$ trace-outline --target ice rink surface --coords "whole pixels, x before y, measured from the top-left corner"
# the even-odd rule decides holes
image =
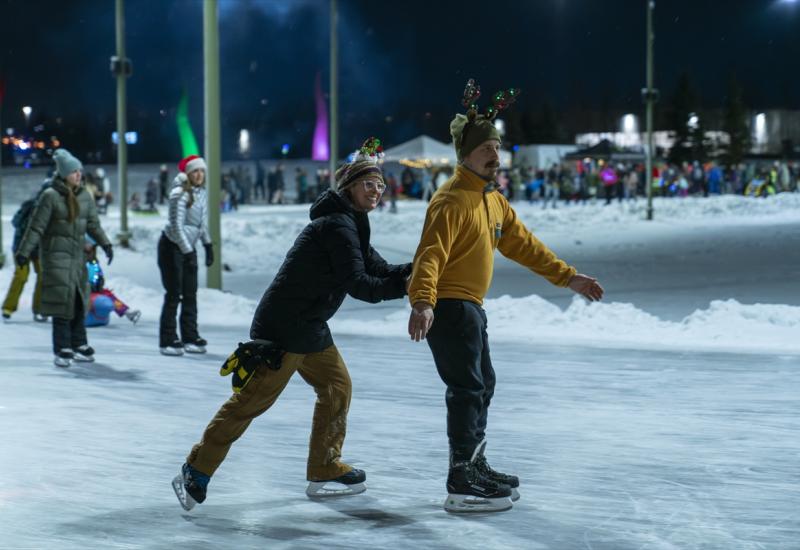
[[[109,327],[89,329],[90,342],[98,351],[98,363],[61,370],[51,365],[50,326],[30,322],[28,287],[19,313],[0,329],[0,548],[199,548],[324,548],[771,549],[800,549],[800,439],[800,345],[788,337],[797,327],[798,222],[772,217],[705,225],[695,239],[690,225],[664,222],[655,229],[641,222],[619,223],[598,209],[598,223],[559,228],[566,214],[539,232],[559,253],[606,284],[611,303],[587,308],[572,305],[566,291],[539,285],[534,278],[499,261],[492,295],[518,297],[486,303],[498,385],[489,418],[487,457],[495,468],[520,475],[522,499],[507,513],[458,517],[443,512],[447,458],[444,392],[426,345],[403,337],[401,301],[374,306],[349,301],[334,322],[335,339],[349,367],[354,389],[343,459],[368,471],[367,493],[345,499],[314,502],[305,497],[305,460],[314,399],[313,390],[296,376],[272,409],[254,422],[211,481],[208,500],[190,513],[180,509],[169,483],[212,415],[230,394],[229,380],[216,373],[225,356],[247,335],[252,305],[269,279],[295,225],[302,226],[303,212],[282,214],[286,236],[265,239],[256,210],[226,221],[234,270],[226,279],[233,295],[205,292],[200,299],[200,331],[210,342],[208,355],[166,359],[157,353],[158,277],[147,238],[158,235],[158,220],[142,222],[138,252],[121,251],[107,273],[108,284],[145,313],[137,327],[115,317]],[[376,247],[394,262],[411,253],[421,217],[417,209],[387,230],[375,229],[382,217],[372,216]],[[715,311],[709,302],[728,298],[741,301]],[[524,296],[542,293],[561,310]],[[637,346],[618,337],[627,330],[636,335]],[[257,267],[243,268],[248,247]],[[637,300],[636,282],[651,274]],[[2,269],[0,286],[7,287],[10,270]],[[411,236],[392,235],[405,224]],[[717,264],[721,276],[703,276]],[[715,284],[723,274],[732,285]],[[260,238],[266,247],[252,254]],[[717,351],[702,351],[708,340]]]

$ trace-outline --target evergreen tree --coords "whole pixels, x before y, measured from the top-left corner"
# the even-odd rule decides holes
[[[750,134],[747,122],[747,111],[742,96],[742,89],[734,76],[729,81],[727,97],[726,96],[723,126],[723,130],[729,135],[730,141],[723,157],[725,163],[730,166],[740,163],[750,147]]]

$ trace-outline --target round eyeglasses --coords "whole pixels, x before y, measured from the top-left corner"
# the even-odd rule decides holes
[[[364,189],[369,192],[372,191],[376,191],[380,194],[383,194],[386,188],[386,186],[384,182],[380,180],[375,180],[370,179],[370,180],[363,180]]]

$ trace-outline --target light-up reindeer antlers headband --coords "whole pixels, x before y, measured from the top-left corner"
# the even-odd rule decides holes
[[[493,121],[500,112],[508,107],[515,102],[521,91],[517,88],[511,88],[504,91],[499,91],[494,94],[492,98],[492,104],[486,108],[483,116],[489,121]],[[470,122],[474,121],[478,115],[477,101],[481,94],[480,86],[476,84],[474,79],[470,78],[465,88],[462,100],[462,104],[467,110],[467,117]]]

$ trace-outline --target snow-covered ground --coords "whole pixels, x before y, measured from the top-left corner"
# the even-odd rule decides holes
[[[487,309],[498,386],[489,421],[489,457],[494,465],[521,475],[523,497],[509,513],[461,518],[442,512],[447,456],[443,391],[426,345],[411,343],[405,334],[408,306],[399,300],[374,306],[349,300],[331,324],[355,384],[344,456],[369,472],[367,494],[329,503],[308,502],[303,493],[306,449],[314,392],[296,377],[273,409],[254,422],[213,479],[207,503],[186,514],[177,504],[168,482],[230,389],[216,369],[237,342],[246,339],[253,308],[307,217],[307,206],[252,206],[222,217],[226,292],[200,290],[200,331],[211,343],[207,356],[167,359],[157,354],[157,320],[162,296],[154,249],[164,217],[130,216],[136,250],[119,250],[106,273],[108,285],[144,315],[137,327],[114,317],[111,326],[88,331],[99,363],[62,370],[51,366],[50,326],[31,323],[29,285],[18,311],[0,332],[0,548],[576,548],[599,549],[656,548],[797,548],[800,534],[798,457],[800,304],[797,293],[800,195],[782,195],[764,201],[732,197],[656,201],[656,222],[643,221],[644,203],[574,206],[544,211],[535,205],[516,205],[520,217],[550,246],[586,273],[597,274],[608,290],[606,303],[588,304],[499,259]],[[391,261],[406,261],[412,256],[424,217],[424,204],[400,203],[400,213],[376,212],[371,216],[374,246]],[[3,209],[4,244],[9,247],[12,206]],[[119,231],[114,211],[104,220],[110,235]],[[0,269],[0,290],[7,288],[12,270]]]

